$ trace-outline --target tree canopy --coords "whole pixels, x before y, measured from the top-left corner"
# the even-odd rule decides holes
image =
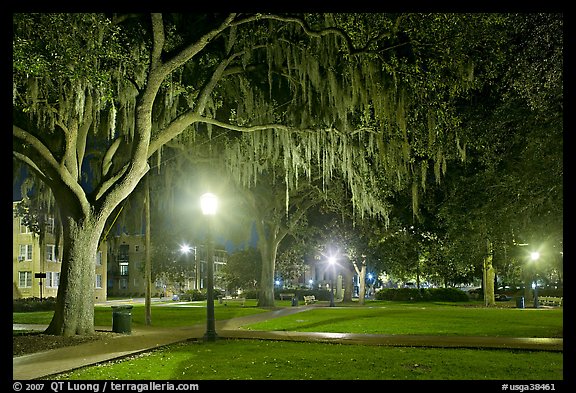
[[[300,180],[319,173],[325,185],[333,176],[340,176],[349,191],[355,215],[362,217],[388,217],[390,210],[382,195],[409,189],[414,215],[418,214],[420,194],[425,190],[428,179],[438,182],[446,175],[449,163],[464,160],[471,145],[482,146],[482,139],[464,124],[461,106],[504,80],[532,109],[550,106],[550,96],[541,93],[542,82],[553,97],[562,96],[555,60],[559,59],[557,36],[562,16],[539,15],[423,13],[277,13],[117,14],[45,14],[13,14],[13,157],[51,189],[63,223],[64,254],[57,309],[49,331],[67,334],[92,332],[91,291],[81,292],[91,285],[95,249],[109,217],[133,191],[152,165],[162,170],[172,149],[194,154],[200,140],[204,157],[214,163],[225,163],[237,183],[253,187],[261,174],[281,167],[287,192],[298,188]],[[518,64],[530,65],[544,53],[547,59],[534,68],[513,66],[508,77],[501,79],[511,57],[510,47],[518,49]],[[212,143],[222,137],[224,144]]]

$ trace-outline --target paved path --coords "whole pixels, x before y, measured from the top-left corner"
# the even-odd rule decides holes
[[[264,320],[305,311],[310,307],[290,307],[258,314],[216,322],[216,331],[219,338],[246,338],[295,341],[334,342],[350,344],[402,346],[485,348],[541,350],[552,351],[563,351],[563,339],[543,338],[436,336],[391,335],[334,333],[281,331],[254,331],[238,330],[240,326]],[[205,325],[196,325],[191,327],[179,328],[165,328],[143,327],[133,328],[130,335],[117,335],[92,342],[13,358],[13,380],[26,380],[35,379],[68,371],[77,368],[145,351],[169,344],[189,340],[201,340],[205,332]],[[14,329],[34,328],[40,330],[46,329],[46,325],[14,325]],[[97,330],[110,331],[110,327],[96,327]]]

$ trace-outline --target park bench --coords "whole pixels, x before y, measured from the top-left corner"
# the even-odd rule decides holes
[[[293,293],[280,293],[280,295],[279,295],[281,300],[287,300],[285,299],[292,300],[295,296],[295,294]]]
[[[303,296],[304,301],[306,305],[311,303],[315,303],[316,301],[315,297],[314,295],[310,295],[308,296]]]
[[[562,306],[563,301],[563,297],[545,296],[541,296],[537,298],[540,305],[553,306]]]
[[[242,307],[243,306],[245,305],[245,301],[246,299],[242,297],[236,297],[226,296],[219,299],[221,304],[227,305],[228,302],[233,303],[241,303]]]

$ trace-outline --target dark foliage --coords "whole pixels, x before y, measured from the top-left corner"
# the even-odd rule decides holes
[[[31,298],[13,299],[13,312],[21,312],[44,311],[54,311],[56,303],[56,298],[52,297],[40,299],[41,298],[33,297]]]
[[[452,301],[456,302],[463,301],[468,301],[469,299],[468,295],[464,292],[455,288],[423,288],[419,289],[415,288],[406,288],[394,289],[386,288],[376,292],[375,296],[376,300],[414,301]]]

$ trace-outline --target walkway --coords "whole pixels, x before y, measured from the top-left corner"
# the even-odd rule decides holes
[[[239,338],[273,340],[332,342],[352,344],[402,346],[482,348],[517,349],[556,351],[563,351],[563,339],[547,338],[484,337],[440,336],[407,336],[389,335],[280,331],[253,331],[239,330],[239,326],[304,311],[310,307],[302,307],[290,307],[258,314],[216,322],[216,331],[219,338]],[[202,339],[205,332],[205,325],[196,325],[191,327],[181,328],[157,328],[151,327],[133,328],[131,335],[117,335],[92,342],[13,358],[13,380],[27,380],[40,378],[72,370],[81,367],[134,354],[181,341]],[[14,325],[14,329],[34,327],[39,330],[46,329],[45,325]],[[110,327],[96,327],[97,330],[110,331]]]

